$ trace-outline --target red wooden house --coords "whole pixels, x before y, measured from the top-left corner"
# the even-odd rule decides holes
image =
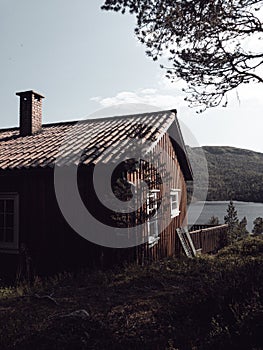
[[[125,261],[135,261],[142,263],[164,257],[179,254],[181,248],[177,236],[176,229],[186,224],[187,198],[186,183],[193,180],[191,168],[175,111],[166,111],[108,118],[91,119],[81,122],[66,122],[42,125],[42,96],[34,91],[16,93],[20,98],[20,127],[0,130],[0,260],[2,270],[23,270],[27,268],[35,269],[38,273],[54,271],[81,266],[108,266]],[[72,160],[72,155],[81,154],[78,166],[78,188],[86,208],[98,219],[115,228],[134,227],[141,222],[145,223],[139,235],[143,239],[138,245],[122,248],[100,245],[85,239],[73,229],[71,224],[66,219],[57,200],[54,183],[54,163],[60,157],[60,168],[67,169]],[[114,194],[125,202],[131,198],[132,187],[136,188],[139,179],[147,184],[147,191],[143,193],[145,200],[140,208],[133,213],[125,214],[115,213],[102,206],[93,187],[94,168],[99,163],[107,168],[110,161],[117,158],[123,149],[126,139],[145,144],[146,154],[148,147],[154,157],[155,148],[161,148],[168,157],[169,172],[166,171],[167,165],[160,162],[154,168],[149,161],[130,160],[121,162],[112,175],[112,186]],[[66,135],[68,145],[73,145],[68,155],[61,153],[61,147]],[[159,209],[162,200],[165,204]],[[165,200],[162,196],[166,190]]]

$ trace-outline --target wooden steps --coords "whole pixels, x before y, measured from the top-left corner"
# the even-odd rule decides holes
[[[194,258],[197,254],[197,253],[187,227],[183,227],[185,228],[177,228],[176,230],[181,243],[185,253],[187,257],[192,258]]]

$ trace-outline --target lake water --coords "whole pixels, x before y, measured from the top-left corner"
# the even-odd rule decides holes
[[[188,223],[191,224],[195,223],[198,224],[207,224],[212,215],[218,217],[220,224],[224,224],[224,217],[227,213],[228,201],[207,201],[205,202],[198,202],[191,204],[191,205],[188,211]],[[237,211],[238,216],[240,220],[245,216],[246,216],[248,223],[247,228],[250,232],[253,227],[253,221],[258,217],[263,217],[263,203],[244,202],[234,201],[233,202]]]

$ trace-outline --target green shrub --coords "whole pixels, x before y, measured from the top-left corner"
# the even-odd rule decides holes
[[[228,246],[223,249],[218,253],[218,257],[228,256],[229,257],[235,255],[242,257],[240,256],[257,256],[262,254],[263,252],[263,237],[257,236],[256,237],[250,236],[234,243],[232,245]]]

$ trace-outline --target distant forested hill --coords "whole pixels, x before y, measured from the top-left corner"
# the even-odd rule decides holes
[[[198,179],[198,189],[195,197],[198,201],[201,197],[201,194],[205,185],[202,181],[202,171],[203,167],[202,152],[205,156],[207,161],[209,175],[208,200],[228,200],[232,198],[234,200],[259,202],[263,202],[263,154],[256,152],[232,147],[214,146],[205,146],[201,148],[188,148],[189,157],[194,171],[195,178]]]

